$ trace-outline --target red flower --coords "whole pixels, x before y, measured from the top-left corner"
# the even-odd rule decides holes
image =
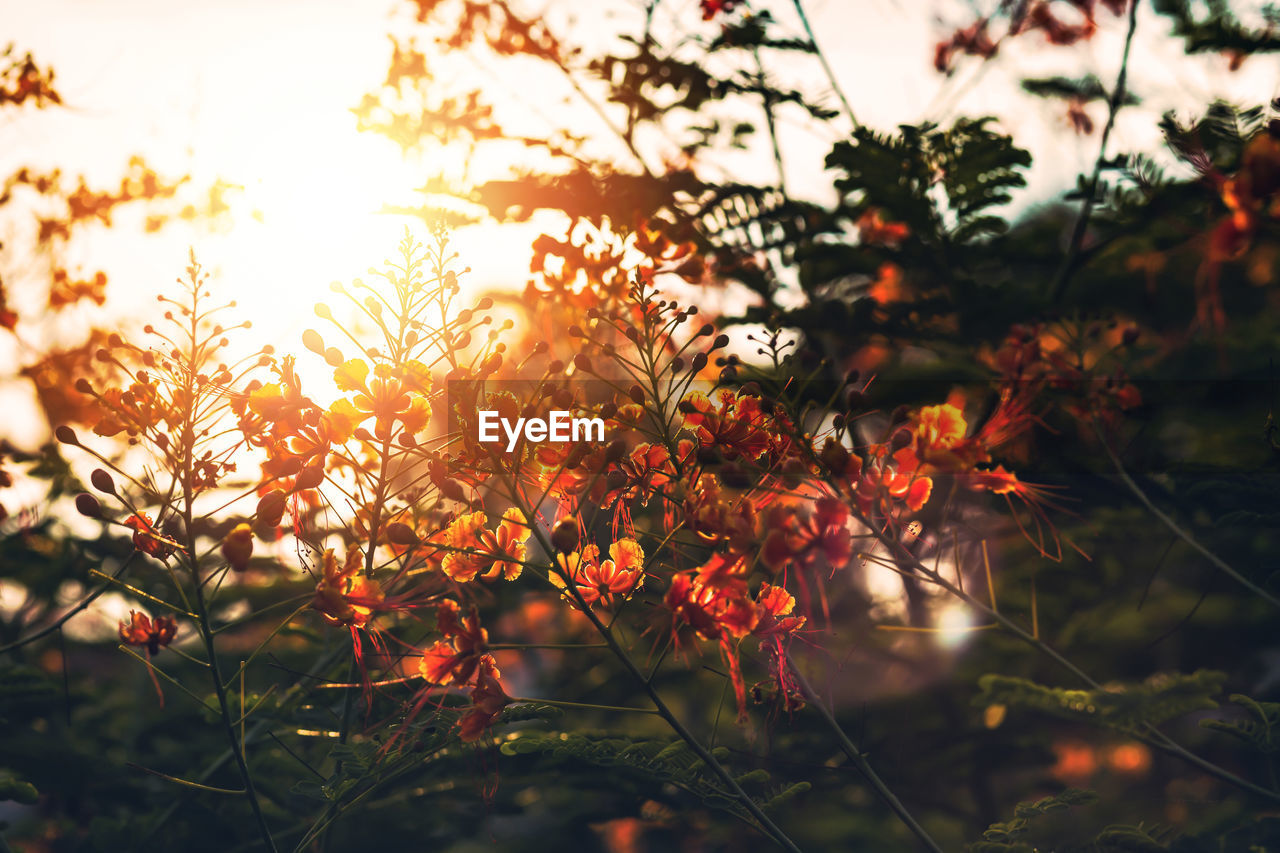
[[[824,498],[818,501],[812,514],[802,520],[794,507],[773,507],[767,517],[766,526],[770,529],[763,547],[762,557],[767,566],[777,571],[790,562],[811,564],[823,557],[833,569],[842,568],[852,556],[852,536],[847,527],[849,512],[844,503],[832,498]]]
[[[881,211],[875,208],[868,208],[859,218],[856,223],[859,230],[859,237],[864,244],[895,246],[910,235],[910,228],[903,222],[886,222],[883,218]]]
[[[160,648],[168,646],[175,636],[177,628],[176,619],[170,616],[162,616],[150,618],[145,614],[130,610],[130,620],[119,625],[119,634],[121,641],[128,645],[144,646],[150,655],[156,655]]]
[[[437,612],[437,627],[446,639],[437,642],[423,651],[419,670],[424,679],[431,683],[442,685],[454,684],[461,685],[470,682],[487,648],[488,633],[480,624],[477,609],[473,606],[465,617],[459,618],[460,610],[458,604],[450,600],[444,600],[439,606]]]
[[[756,598],[758,621],[752,633],[762,637],[778,637],[791,634],[804,625],[806,618],[802,616],[790,616],[795,606],[795,598],[783,588],[766,583],[761,586]]]
[[[678,621],[689,625],[699,637],[710,640],[740,639],[750,634],[757,624],[759,617],[754,601],[748,596],[745,578],[727,572],[726,567],[742,565],[737,561],[729,561],[721,555],[715,555],[695,578],[686,573],[676,574],[664,599],[665,603]]]
[[[511,701],[500,684],[500,673],[492,656],[487,654],[480,658],[478,671],[475,685],[471,692],[473,707],[459,722],[459,737],[465,742],[476,741],[500,716],[502,711]]]
[[[317,610],[330,622],[356,628],[364,627],[370,620],[374,612],[386,602],[380,583],[362,573],[363,557],[358,548],[351,548],[347,553],[344,565],[340,569],[332,549],[327,549],[323,556],[322,578],[317,585],[312,607]]]
[[[754,461],[771,446],[768,418],[762,411],[760,398],[747,395],[740,396],[731,390],[720,391],[715,404],[705,395],[699,392],[690,393],[679,405],[684,415],[684,425],[694,431],[701,447],[705,449],[717,448],[728,459],[743,458]]]
[[[134,530],[132,540],[135,547],[142,552],[161,560],[165,560],[175,552],[179,546],[176,542],[158,533],[155,528],[149,515],[144,512],[139,512],[126,520],[124,524]]]
[[[950,73],[952,61],[956,53],[979,56],[985,59],[993,57],[998,49],[998,43],[992,40],[987,31],[987,19],[980,19],[968,27],[955,31],[949,39],[939,42],[935,47],[934,64],[937,71]]]
[[[720,13],[731,14],[741,0],[700,0],[700,4],[702,15],[704,21],[710,21]]]

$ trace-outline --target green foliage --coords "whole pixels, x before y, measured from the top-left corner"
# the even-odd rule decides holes
[[[1026,184],[1021,171],[1031,164],[1030,154],[1014,145],[1012,138],[989,129],[993,118],[961,119],[945,131],[932,124],[902,126],[898,135],[886,136],[862,127],[855,129],[852,141],[837,143],[827,159],[827,167],[844,173],[834,181],[843,196],[842,211],[854,219],[870,207],[882,209],[888,219],[907,223],[916,239],[928,245],[964,244],[981,237],[1002,234],[1008,223],[990,210],[1010,202],[1011,191]]]
[[[1244,709],[1252,718],[1231,720],[1219,719],[1207,719],[1199,721],[1202,727],[1229,734],[1249,744],[1258,751],[1266,755],[1271,755],[1280,750],[1280,702],[1261,702],[1242,694],[1231,694],[1228,700]]]
[[[1110,94],[1096,75],[1090,74],[1080,78],[1070,78],[1062,76],[1024,79],[1021,83],[1022,89],[1037,96],[1067,99],[1075,99],[1085,103],[1093,101],[1108,101]],[[1129,106],[1141,103],[1140,98],[1130,92],[1126,92],[1123,99],[1123,104]]]
[[[545,735],[523,733],[501,744],[501,752],[507,756],[537,755],[543,757],[547,768],[564,763],[581,762],[637,775],[653,783],[675,785],[696,797],[706,806],[729,811],[745,818],[748,813],[722,788],[723,782],[708,770],[702,760],[682,741],[635,740],[624,737],[607,737],[565,732]],[[761,767],[736,777],[737,782],[749,790],[759,792],[753,797],[764,808],[775,808],[809,789],[808,781],[772,786],[770,773]],[[726,750],[718,750],[717,759],[722,759],[728,754]]]
[[[1175,673],[1154,675],[1139,685],[1116,684],[1103,690],[1085,690],[1048,687],[1025,679],[997,674],[988,674],[979,679],[980,694],[974,702],[984,706],[999,704],[1013,708],[1024,707],[1095,724],[1129,733],[1135,733],[1191,712],[1216,708],[1218,704],[1213,697],[1219,693],[1226,678],[1225,673],[1208,670],[1200,670],[1190,674]]]
[[[1171,149],[1185,161],[1202,171],[1211,167],[1226,171],[1237,168],[1245,142],[1260,130],[1266,119],[1266,112],[1262,107],[1241,108],[1223,101],[1215,101],[1208,106],[1203,117],[1190,125],[1182,125],[1172,113],[1163,115],[1160,126]]]
[[[11,800],[24,805],[31,805],[38,802],[39,796],[38,792],[34,785],[16,778],[9,774],[0,773],[0,801]]]
[[[1194,4],[1189,0],[1155,0],[1154,6],[1157,12],[1172,18],[1174,35],[1185,40],[1187,53],[1210,52],[1232,50],[1248,54],[1280,51],[1280,38],[1272,32],[1278,17],[1274,7],[1268,7],[1267,15],[1269,26],[1264,29],[1257,29],[1244,25],[1224,0],[1213,0],[1205,4]],[[1203,15],[1196,16],[1197,7],[1203,8]]]
[[[1010,821],[992,824],[983,834],[983,840],[966,846],[967,853],[1031,853],[1035,848],[1021,839],[1027,834],[1034,820],[1040,816],[1096,802],[1098,798],[1095,792],[1072,788],[1068,788],[1057,794],[1045,797],[1033,802],[1019,803],[1015,808],[1015,816]]]
[[[58,688],[49,680],[48,676],[33,667],[22,665],[11,665],[0,668],[0,722],[11,724],[17,719],[38,713],[48,708],[56,699]]]

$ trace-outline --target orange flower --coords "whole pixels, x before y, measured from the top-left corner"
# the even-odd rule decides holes
[[[566,555],[560,558],[561,566],[577,588],[578,592],[587,605],[591,606],[598,602],[607,607],[612,605],[615,595],[625,599],[643,585],[644,574],[643,570],[644,554],[642,547],[634,540],[625,538],[615,541],[610,547],[610,559],[598,562],[598,548],[593,545],[585,547],[580,554]],[[551,579],[559,586],[563,586],[564,582],[559,575],[552,574]]]
[[[332,549],[327,549],[323,556],[323,575],[317,586],[312,606],[331,622],[349,627],[362,628],[368,623],[374,612],[384,604],[385,598],[380,585],[377,581],[362,574],[363,557],[358,548],[351,548],[347,553],[344,565],[340,569]]]
[[[884,454],[888,448],[881,446],[875,448],[878,458],[865,465],[851,465],[850,469],[858,474],[854,495],[859,511],[865,515],[877,508],[877,502],[902,501],[911,512],[919,511],[929,500],[932,490],[932,479],[921,474],[919,460],[912,448],[904,447],[886,459]]]
[[[176,619],[170,616],[162,616],[150,618],[145,614],[130,610],[130,620],[120,623],[119,634],[121,641],[128,645],[144,646],[150,655],[156,655],[160,648],[168,646],[175,636],[177,628]]]
[[[906,301],[907,291],[903,284],[903,272],[901,267],[891,262],[885,262],[879,267],[875,280],[868,286],[867,297],[882,306],[895,302]]]
[[[718,449],[728,459],[743,458],[754,461],[771,446],[768,430],[768,418],[762,410],[759,397],[738,394],[728,389],[719,392],[716,404],[700,392],[690,393],[680,404],[685,426],[694,432],[702,449]]]
[[[420,394],[413,394],[389,364],[375,364],[372,381],[368,380],[369,366],[361,359],[352,359],[337,367],[334,374],[334,381],[340,390],[357,392],[350,402],[363,420],[371,416],[375,419],[374,435],[381,440],[388,440],[392,435],[395,422],[399,421],[407,432],[416,433],[425,427],[431,416],[431,408],[426,398]],[[419,370],[410,379],[410,386],[421,387],[422,377]]]
[[[527,541],[531,534],[531,529],[519,508],[511,507],[505,514],[495,531],[486,529],[487,517],[482,510],[459,517],[446,528],[443,539],[446,547],[452,550],[443,557],[441,568],[448,577],[460,583],[470,582],[480,575],[487,578],[501,576],[507,580],[515,580],[521,574],[527,554]]]
[[[97,435],[112,436],[124,431],[131,435],[163,423],[174,429],[181,419],[182,401],[179,394],[175,392],[172,399],[166,400],[161,396],[157,383],[148,379],[140,372],[140,381],[132,383],[126,390],[111,388],[104,390],[99,397],[99,409],[106,412],[93,430]]]
[[[989,470],[974,470],[968,476],[968,484],[971,489],[990,492],[1005,498],[1012,511],[1014,499],[1020,501],[1031,514],[1036,533],[1034,537],[1021,523],[1016,512],[1012,513],[1013,519],[1026,539],[1044,555],[1058,560],[1061,556],[1060,541],[1056,530],[1045,511],[1045,507],[1063,510],[1051,497],[1053,487],[1023,482],[1013,473],[1006,470],[1002,464]],[[1056,554],[1051,555],[1046,548],[1046,531],[1055,546]]]
[[[459,618],[460,609],[457,603],[446,599],[437,608],[437,627],[445,638],[424,650],[419,667],[420,674],[430,683],[442,685],[468,683],[474,675],[487,647],[488,633],[480,624],[477,611],[474,606],[465,617]]]
[[[459,720],[459,736],[463,742],[474,742],[501,716],[502,711],[511,701],[500,684],[500,672],[492,655],[486,654],[480,657],[475,687],[471,690],[472,709]]]
[[[914,418],[914,431],[917,442],[922,451],[941,450],[950,450],[965,439],[967,424],[962,412],[957,406],[947,403],[945,404],[924,407],[917,412]]]
[[[493,533],[482,537],[485,547],[495,558],[493,564],[486,577],[500,576],[509,581],[520,577],[527,554],[527,541],[531,535],[531,529],[521,510],[513,506],[505,512],[501,521]]]
[[[762,637],[777,637],[793,633],[805,624],[806,618],[802,616],[790,616],[795,606],[795,598],[783,588],[766,583],[761,586],[756,598],[758,621],[752,633]]]
[[[617,468],[626,477],[617,489],[610,489],[598,501],[601,506],[611,505],[616,499],[629,500],[639,498],[641,505],[647,505],[651,496],[660,490],[662,486],[670,480],[674,470],[670,462],[670,454],[663,445],[642,443],[617,463]],[[607,477],[604,481],[608,487]]]
[[[880,210],[873,208],[869,208],[860,216],[855,224],[858,228],[860,240],[865,244],[895,246],[904,240],[910,234],[910,230],[906,223],[885,221]]]
[[[811,516],[801,520],[794,507],[775,506],[770,509],[766,522],[769,532],[764,543],[762,557],[766,564],[775,571],[780,570],[789,562],[811,564],[823,556],[833,569],[843,568],[852,555],[852,536],[847,527],[849,512],[845,504],[832,498],[824,498],[818,501]]]
[[[703,541],[713,545],[725,544],[731,552],[745,553],[754,547],[756,540],[757,512],[754,503],[744,496],[733,502],[726,497],[718,479],[712,475],[701,475],[684,507],[686,523]]]
[[[280,365],[272,369],[280,378],[279,383],[272,383],[256,388],[251,387],[247,400],[243,403],[236,397],[232,402],[243,422],[251,413],[269,423],[275,428],[290,432],[298,430],[302,427],[305,415],[315,408],[314,402],[302,394],[301,383],[294,370],[295,359],[291,356],[285,356]]]
[[[140,551],[163,561],[173,554],[179,548],[178,543],[158,533],[154,527],[150,516],[144,512],[140,512],[125,520],[124,524],[134,530],[132,540],[135,547]]]

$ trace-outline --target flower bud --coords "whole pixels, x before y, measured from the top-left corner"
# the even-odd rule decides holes
[[[323,468],[319,466],[312,466],[303,469],[298,475],[295,482],[296,489],[301,490],[312,489],[316,488],[323,482],[324,476]]]
[[[113,479],[107,471],[99,468],[92,471],[90,479],[92,486],[99,491],[110,494],[115,494],[115,487]]]
[[[384,531],[387,541],[394,545],[407,546],[415,546],[420,544],[421,540],[412,528],[406,524],[399,522],[394,522],[387,525]]]
[[[75,500],[75,504],[78,511],[81,514],[89,518],[96,519],[101,518],[101,505],[95,496],[87,493],[80,493]]]
[[[241,572],[246,570],[253,552],[253,535],[251,527],[245,523],[240,523],[235,526],[222,542],[220,550],[223,557],[229,564],[234,571]]]
[[[579,527],[573,519],[565,519],[556,524],[550,536],[551,544],[560,552],[566,554],[576,552],[579,546],[581,537]]]

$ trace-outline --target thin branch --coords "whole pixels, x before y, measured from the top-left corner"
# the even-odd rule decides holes
[[[246,792],[242,789],[228,789],[211,786],[176,777],[132,762],[127,762],[127,766],[178,784],[204,792],[239,796]]]
[[[826,75],[834,93],[837,97],[851,123],[855,128],[860,126],[849,102],[838,82],[834,73],[818,43],[807,15],[803,7],[802,0],[793,0],[794,7],[813,48],[814,52]]]
[[[915,819],[902,803],[877,774],[861,751],[855,746],[796,665],[789,650],[785,654],[788,666],[806,699],[822,716],[840,744],[842,749],[860,773],[875,790],[880,797],[926,848],[934,853],[942,853],[942,849]]]
[[[108,581],[85,597],[73,607],[48,626],[32,634],[0,647],[0,654],[25,646],[59,630],[66,623],[80,613],[84,611],[99,597],[110,588],[111,582],[118,581],[127,570],[132,560],[139,552],[135,549],[129,555],[113,575],[109,576]]]
[[[1096,420],[1093,425],[1100,441],[1121,480],[1156,518],[1171,532],[1207,559],[1217,568],[1234,580],[1273,606],[1280,607],[1280,599],[1265,590],[1244,576],[1215,554],[1203,546],[1171,518],[1156,506],[1132,478],[1108,443]]]
[[[1074,226],[1070,244],[1066,255],[1056,274],[1050,289],[1052,302],[1057,302],[1068,285],[1073,274],[1079,265],[1081,247],[1096,201],[1097,192],[1105,162],[1107,145],[1115,124],[1117,115],[1125,101],[1127,71],[1137,19],[1137,10],[1140,0],[1130,0],[1128,22],[1120,68],[1108,104],[1108,117],[1101,135],[1099,150],[1091,177],[1086,187],[1081,209]]]

